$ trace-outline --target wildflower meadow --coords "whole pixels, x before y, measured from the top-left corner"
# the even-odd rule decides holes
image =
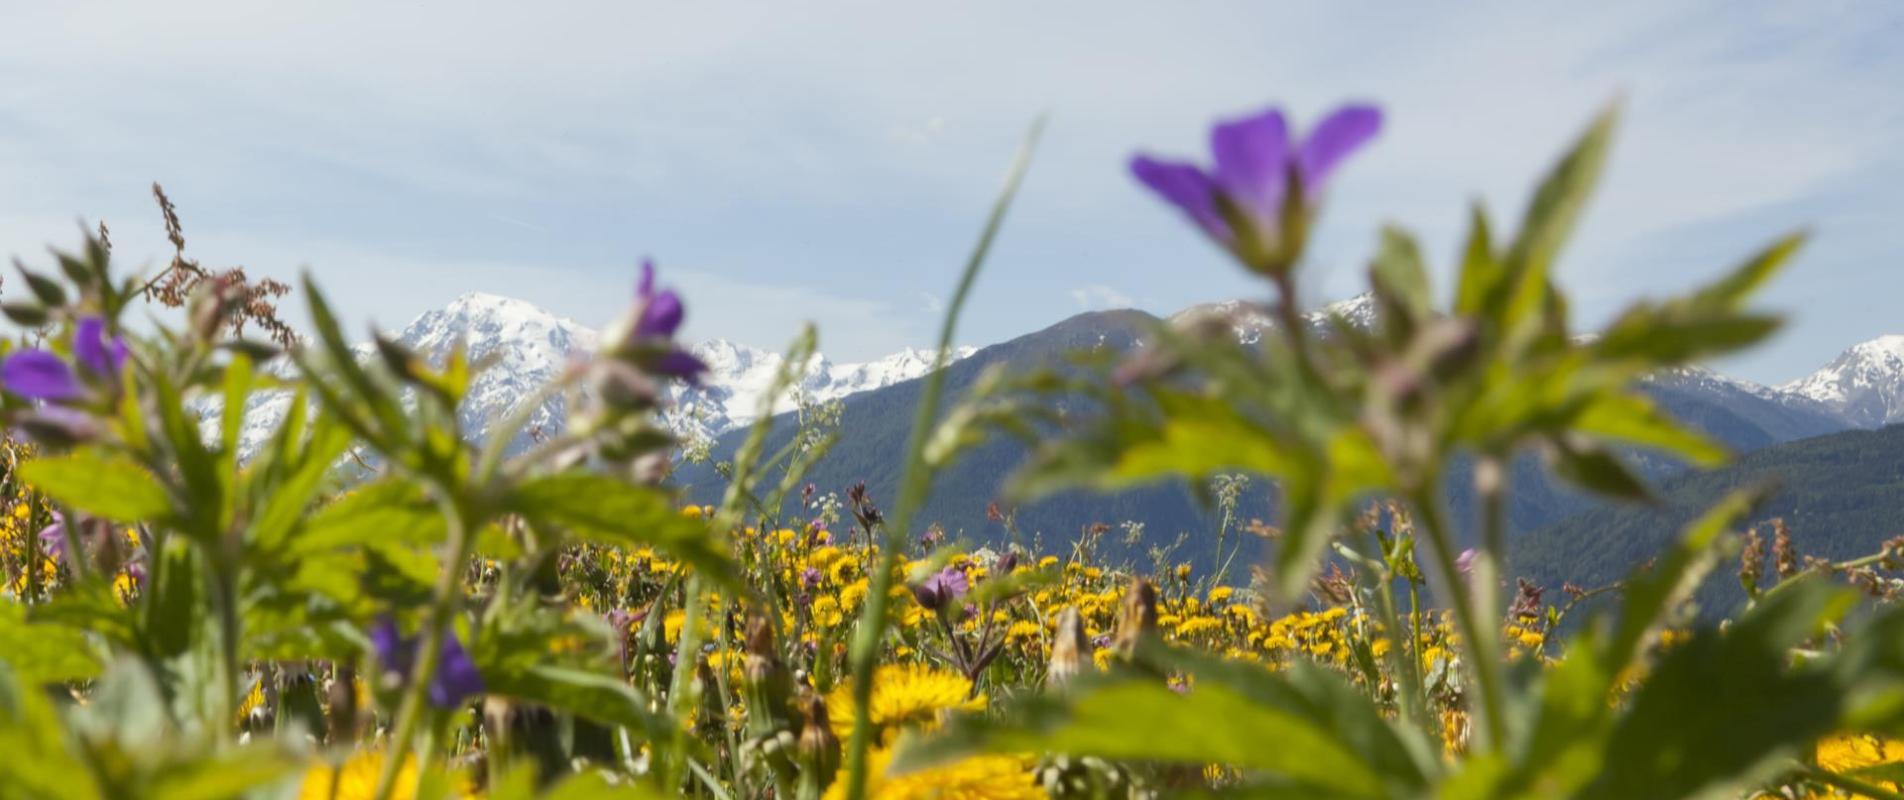
[[[1904,567],[1904,543],[1847,562],[1807,558],[1782,535],[1741,525],[1763,488],[1742,487],[1709,509],[1641,570],[1607,585],[1538,586],[1506,571],[1509,462],[1530,455],[1579,490],[1638,504],[1650,496],[1622,456],[1640,450],[1712,467],[1727,449],[1673,420],[1634,386],[1646,376],[1739,352],[1775,333],[1780,318],[1751,304],[1805,238],[1776,237],[1718,280],[1676,297],[1635,302],[1598,331],[1577,330],[1551,271],[1614,147],[1618,109],[1601,112],[1560,155],[1516,220],[1474,207],[1447,292],[1430,285],[1429,255],[1399,226],[1378,231],[1366,275],[1378,310],[1372,325],[1305,323],[1306,244],[1326,218],[1332,179],[1383,138],[1383,110],[1355,103],[1308,121],[1271,108],[1212,126],[1208,160],[1134,155],[1129,184],[1187,222],[1183,247],[1216,246],[1259,283],[1270,332],[1245,344],[1220,324],[1158,324],[1134,354],[1081,353],[1037,370],[995,370],[960,395],[929,373],[892,497],[858,486],[812,486],[804,472],[843,432],[805,415],[790,445],[768,448],[769,412],[721,474],[719,503],[691,503],[671,478],[686,449],[661,419],[668,385],[695,382],[707,367],[675,340],[692,299],[672,288],[665,259],[631,274],[627,308],[597,347],[479,438],[456,414],[483,362],[460,350],[436,364],[384,336],[355,347],[315,281],[293,287],[192,261],[172,202],[156,191],[175,258],[141,274],[115,262],[108,229],[86,229],[81,247],[21,265],[0,300],[19,333],[4,345],[0,406],[8,431],[0,484],[0,797],[9,798],[881,798],[1455,798],[1904,797],[1904,611],[1886,599]],[[1216,566],[1108,556],[1109,525],[1064,538],[1014,528],[1012,506],[1055,494],[1184,481],[1229,513],[1243,479],[1277,486],[1276,519],[1220,513]],[[995,437],[1023,438],[1032,457],[1000,481],[994,538],[939,530],[918,514],[942,468]],[[944,365],[967,296],[1034,160],[1033,126],[946,304],[938,357]],[[1721,622],[1692,613],[1688,597],[1706,575],[1734,570],[1750,602]],[[533,408],[564,397],[569,424],[511,448]],[[817,348],[812,328],[790,345],[768,413]],[[246,414],[265,401],[287,410],[263,442],[240,440]],[[1443,488],[1470,480],[1480,509],[1471,525],[1445,509]],[[309,306],[308,336],[278,320],[279,302]]]

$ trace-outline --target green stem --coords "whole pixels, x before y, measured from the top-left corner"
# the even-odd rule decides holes
[[[1434,489],[1440,482],[1431,477],[1411,497],[1429,541],[1438,580],[1447,588],[1457,627],[1466,644],[1466,662],[1474,678],[1479,709],[1474,751],[1489,752],[1503,731],[1502,680],[1497,637],[1492,618],[1480,614],[1468,581],[1460,572],[1452,538]],[[1474,575],[1477,582],[1483,577],[1479,564],[1486,559],[1477,557]]]
[[[974,249],[963,270],[941,325],[935,369],[929,373],[909,437],[901,488],[892,525],[888,527],[862,615],[850,650],[852,690],[857,711],[846,750],[848,800],[864,800],[867,775],[867,753],[871,730],[869,716],[872,675],[885,625],[890,592],[899,552],[903,549],[912,513],[924,500],[930,475],[923,455],[928,431],[937,418],[945,384],[943,367],[955,337],[956,323],[982,265],[1029,164],[1030,156],[1045,122],[1042,117],[1035,121],[1023,142]]]
[[[444,638],[462,599],[462,574],[474,536],[468,535],[473,515],[448,481],[436,485],[439,505],[447,523],[449,544],[446,560],[441,569],[418,647],[416,661],[401,698],[374,795],[377,800],[388,800],[395,786],[395,780],[424,709],[425,693],[437,667]],[[427,768],[427,763],[418,763],[419,774]]]

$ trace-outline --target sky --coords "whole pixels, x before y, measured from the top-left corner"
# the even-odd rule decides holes
[[[1304,275],[1305,299],[1316,304],[1358,293],[1379,227],[1394,222],[1421,235],[1444,290],[1469,205],[1479,202],[1510,227],[1538,176],[1599,109],[1620,101],[1624,117],[1605,182],[1558,271],[1583,323],[1603,322],[1625,302],[1694,287],[1791,229],[1816,237],[1762,301],[1792,319],[1774,342],[1720,367],[1743,377],[1777,383],[1809,372],[1852,343],[1904,328],[1904,47],[1904,4],[1893,2],[1314,3],[1226,2],[618,2],[0,3],[0,251],[45,264],[44,247],[77,244],[76,220],[107,221],[124,265],[155,270],[170,253],[148,185],[160,181],[179,208],[191,258],[285,278],[309,269],[353,325],[395,327],[470,290],[512,295],[589,324],[604,324],[628,305],[639,260],[651,256],[689,304],[687,338],[719,337],[776,350],[811,319],[830,357],[851,361],[931,343],[942,307],[1025,128],[1042,112],[1051,122],[958,333],[961,343],[1000,342],[1085,310],[1132,305],[1163,315],[1195,303],[1268,294],[1132,181],[1124,165],[1136,150],[1206,159],[1209,122],[1280,104],[1302,125],[1345,101],[1377,102],[1387,113],[1383,134],[1334,181]]]

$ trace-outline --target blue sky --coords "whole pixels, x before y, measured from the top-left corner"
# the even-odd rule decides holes
[[[848,360],[924,343],[1018,138],[1035,114],[1051,111],[1049,132],[959,335],[967,343],[996,342],[1086,309],[1130,304],[1163,314],[1193,303],[1263,293],[1129,179],[1122,165],[1134,149],[1202,156],[1208,121],[1279,102],[1304,121],[1347,99],[1375,100],[1389,113],[1383,137],[1340,175],[1308,268],[1311,301],[1354,294],[1378,226],[1393,220],[1420,233],[1445,274],[1468,202],[1481,199],[1503,223],[1515,218],[1533,180],[1598,107],[1623,96],[1627,112],[1607,181],[1560,270],[1585,320],[1602,319],[1628,298],[1680,289],[1715,275],[1780,232],[1806,226],[1818,237],[1766,301],[1794,318],[1777,342],[1725,368],[1755,380],[1782,381],[1811,370],[1854,341],[1904,330],[1904,47],[1904,5],[1896,2],[1491,4],[1207,2],[718,3],[207,3],[179,0],[162,4],[8,4],[0,49],[0,249],[33,259],[47,242],[71,244],[76,217],[109,222],[124,259],[156,265],[167,248],[146,186],[161,180],[180,207],[192,256],[286,277],[308,265],[353,319],[395,326],[468,290],[515,295],[588,323],[607,321],[628,299],[637,260],[651,254],[689,299],[689,334],[778,347],[805,318],[819,322],[826,352]]]

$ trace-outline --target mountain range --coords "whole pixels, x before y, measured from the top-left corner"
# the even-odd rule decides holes
[[[1853,346],[1814,373],[1781,386],[1765,386],[1697,367],[1655,375],[1642,387],[1672,415],[1745,455],[1755,476],[1814,463],[1821,441],[1852,450],[1896,448],[1904,460],[1904,437],[1858,433],[1904,420],[1904,336],[1887,336]],[[488,294],[471,294],[417,318],[394,338],[429,359],[441,359],[458,340],[492,364],[476,378],[462,413],[466,430],[485,438],[514,405],[596,347],[598,332],[520,301]],[[824,492],[838,492],[860,480],[881,501],[895,497],[905,441],[932,353],[908,349],[871,361],[841,364],[816,356],[796,390],[807,402],[840,402],[842,439],[806,476]],[[1093,523],[1137,523],[1143,536],[1103,536],[1111,555],[1137,559],[1185,534],[1181,556],[1194,562],[1209,556],[1198,534],[1214,528],[1212,513],[1188,485],[1166,483],[1108,495],[1065,493],[1017,510],[1017,531],[1065,542]],[[1190,307],[1164,320],[1135,310],[1090,312],[1001,343],[955,351],[945,377],[952,397],[964,392],[992,365],[1042,366],[1080,349],[1133,350],[1154,324],[1215,320],[1230,325],[1241,342],[1254,342],[1272,323],[1265,308],[1241,300]],[[684,438],[704,438],[715,461],[732,456],[748,424],[761,414],[764,391],[783,361],[778,353],[717,339],[689,345],[711,368],[699,387],[673,386],[666,420]],[[1603,539],[1599,526],[1670,528],[1670,517],[1605,516],[1619,512],[1554,480],[1531,457],[1514,467],[1509,517],[1530,574],[1562,573],[1573,551],[1552,542]],[[974,449],[939,475],[920,519],[972,540],[995,541],[1007,535],[986,513],[1004,477],[1024,459],[1023,445],[999,438]],[[1696,505],[1701,477],[1672,462],[1630,453],[1641,473],[1668,496],[1681,491]],[[723,483],[710,463],[683,464],[673,479],[695,502],[717,499]],[[1308,324],[1322,327],[1331,316],[1354,326],[1373,321],[1374,304],[1364,296],[1336,303],[1311,316]],[[1275,495],[1265,481],[1254,481],[1238,509],[1242,519],[1274,520]],[[559,429],[567,413],[561,397],[536,410],[527,429],[508,433],[525,446],[537,431]],[[255,396],[246,440],[259,438],[282,415],[283,397]],[[1646,557],[1646,545],[1601,547],[1605,571]],[[1892,510],[1860,499],[1858,531],[1882,529]],[[768,451],[792,436],[791,399],[781,400]],[[1447,497],[1456,522],[1472,518],[1473,506],[1457,479]],[[1846,491],[1888,491],[1883,474]],[[1792,502],[1808,509],[1801,488]],[[1648,536],[1632,534],[1629,543],[1651,542]]]

